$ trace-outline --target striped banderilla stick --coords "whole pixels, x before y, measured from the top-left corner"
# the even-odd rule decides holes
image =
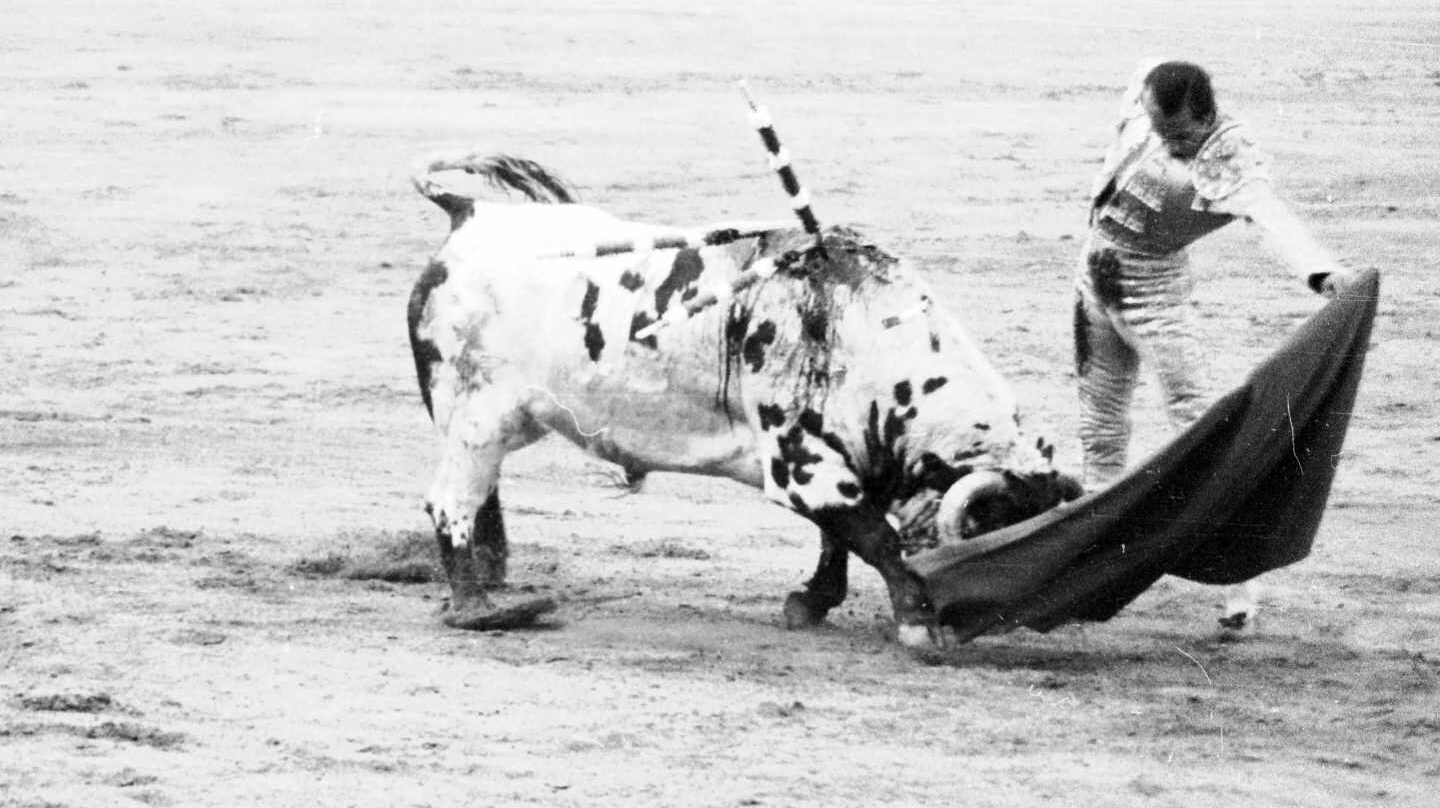
[[[742,80],[738,84],[750,108],[751,123],[755,126],[769,155],[769,164],[779,177],[784,189],[791,199],[791,206],[800,220],[805,231],[816,238],[817,247],[820,243],[820,226],[810,206],[810,193],[800,184],[791,166],[789,152],[780,142],[773,125],[773,121],[767,108],[756,103],[750,94],[746,82]]]
[[[757,130],[768,153],[769,166],[775,171],[791,201],[791,206],[806,233],[815,238],[815,249],[824,251],[819,223],[812,210],[808,191],[801,185],[792,168],[788,150],[781,144],[768,109],[756,103],[750,94],[746,82],[742,80],[738,85],[750,108],[750,120]],[[668,326],[685,320],[708,307],[727,300],[752,285],[773,275],[776,270],[774,260],[762,259],[753,265],[728,286],[702,292],[684,304],[668,311],[656,322],[636,332],[635,339],[645,339]]]
[[[669,249],[697,249],[708,246],[720,246],[744,239],[757,237],[765,233],[787,226],[782,222],[762,222],[704,228],[692,230],[679,230],[636,238],[592,242],[557,251],[542,253],[534,257],[538,259],[558,259],[584,257],[598,257],[630,253],[639,253]]]

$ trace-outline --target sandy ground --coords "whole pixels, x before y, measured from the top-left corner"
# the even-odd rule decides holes
[[[789,3],[315,2],[104,3],[10,0],[0,42],[0,804],[25,806],[162,805],[1009,806],[1428,805],[1440,779],[1440,560],[1432,527],[1438,517],[1435,246],[1440,229],[1440,7],[1421,0],[1274,4],[1092,3]],[[407,161],[428,150],[470,145],[522,154],[554,167],[615,213],[680,224],[786,215],[733,82],[743,76],[772,109],[824,220],[854,224],[918,263],[1016,384],[1031,418],[1074,435],[1067,278],[1082,235],[1085,197],[1122,84],[1137,59],[1148,54],[1182,54],[1213,67],[1222,104],[1254,123],[1273,154],[1278,185],[1339,255],[1385,273],[1374,345],[1328,513],[1311,559],[1273,574],[1259,634],[1233,642],[1216,633],[1217,592],[1178,580],[1163,581],[1110,623],[984,638],[946,654],[918,657],[894,645],[880,578],[857,565],[851,598],[820,631],[785,632],[779,605],[813,568],[816,531],[737,484],[667,475],[626,496],[612,468],[549,442],[514,457],[506,467],[514,583],[556,593],[560,618],[544,631],[480,634],[444,630],[435,616],[447,587],[327,575],[385,549],[428,540],[420,500],[438,451],[414,384],[402,316],[411,281],[444,234],[444,216],[406,186]],[[1239,225],[1197,247],[1202,322],[1215,345],[1217,388],[1236,379],[1320,304]],[[1154,389],[1142,389],[1140,451],[1166,440]],[[1059,460],[1074,469],[1079,447],[1066,439]]]

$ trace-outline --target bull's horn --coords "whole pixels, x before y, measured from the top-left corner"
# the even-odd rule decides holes
[[[966,475],[951,485],[940,502],[936,516],[937,533],[942,545],[964,540],[963,530],[966,514],[971,505],[983,497],[1001,494],[1007,490],[1007,482],[1003,473],[993,470],[979,470]]]

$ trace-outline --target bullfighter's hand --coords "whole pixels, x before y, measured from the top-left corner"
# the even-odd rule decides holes
[[[1340,269],[1320,276],[1316,279],[1312,279],[1312,286],[1319,293],[1327,298],[1333,298],[1343,295],[1357,280],[1357,273],[1348,269]]]

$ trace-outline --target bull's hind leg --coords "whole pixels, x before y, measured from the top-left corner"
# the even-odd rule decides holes
[[[897,638],[903,645],[929,647],[943,639],[922,582],[901,559],[900,536],[881,514],[868,507],[823,508],[810,514],[810,518],[828,534],[843,538],[838,543],[846,546],[879,573],[887,585],[897,626]]]
[[[474,577],[485,587],[491,589],[503,587],[506,581],[509,552],[508,537],[505,529],[499,496],[497,483],[495,488],[479,507],[474,518],[472,534],[472,554],[476,569]],[[455,563],[454,546],[449,534],[436,530],[443,565],[448,574]]]
[[[497,481],[496,485],[477,511],[473,536],[473,549],[481,582],[488,587],[497,588],[504,586],[508,569],[509,546],[501,509]]]
[[[829,611],[843,602],[848,593],[848,547],[833,535],[822,531],[821,538],[821,551],[815,574],[805,585],[805,591],[790,593],[785,603],[784,612],[787,628],[794,629],[814,626],[823,622]]]
[[[430,490],[426,507],[434,522],[437,541],[453,594],[443,621],[451,627],[481,630],[516,627],[533,623],[537,617],[556,608],[551,598],[533,598],[498,605],[491,594],[504,581],[508,551],[498,493],[499,468],[506,452],[532,441],[540,434],[521,413],[509,418],[498,418],[493,426],[456,416],[447,432],[440,470]],[[482,406],[461,412],[486,412]]]

